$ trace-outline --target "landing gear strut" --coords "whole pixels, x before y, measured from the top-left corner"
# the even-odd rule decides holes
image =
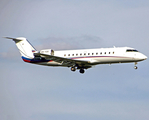
[[[135,64],[134,69],[138,69],[138,68],[137,65],[136,67],[137,63],[136,61]]]

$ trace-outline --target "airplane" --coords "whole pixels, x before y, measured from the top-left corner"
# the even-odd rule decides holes
[[[14,38],[8,37],[6,37],[4,38],[11,39],[16,43],[16,45],[20,52],[23,60],[25,62],[39,65],[52,66],[59,66],[71,68],[71,71],[75,71],[78,69],[81,74],[82,72],[82,75],[85,71],[85,69],[88,69],[96,65],[103,64],[107,64],[124,63],[132,63],[132,61],[135,65],[134,68],[137,69],[137,62],[139,62],[147,59],[147,56],[146,56],[135,49],[130,47],[118,47],[108,48],[88,49],[68,50],[54,51],[56,50],[50,49],[46,49],[38,51],[33,47],[27,39],[23,37]]]

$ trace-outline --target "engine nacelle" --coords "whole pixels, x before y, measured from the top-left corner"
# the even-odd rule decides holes
[[[44,50],[40,50],[41,55],[42,54],[53,55],[54,55],[54,50],[50,49],[46,49]]]

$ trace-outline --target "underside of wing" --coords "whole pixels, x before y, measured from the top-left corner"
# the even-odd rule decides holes
[[[36,57],[40,57],[39,56],[43,58],[47,59],[60,63],[62,65],[70,67],[75,66],[79,67],[77,68],[81,67],[79,68],[83,68],[87,69],[92,67],[92,65],[88,62],[90,61],[84,61],[78,60],[74,59],[76,60],[70,58],[66,58],[57,56],[51,55],[40,53],[34,53],[35,58]]]

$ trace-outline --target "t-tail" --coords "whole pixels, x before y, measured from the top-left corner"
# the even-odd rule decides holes
[[[16,43],[16,45],[20,52],[23,60],[26,62],[30,62],[34,61],[34,53],[37,52],[36,50],[29,42],[26,38],[22,37],[14,38],[6,37],[4,38],[11,39]]]

